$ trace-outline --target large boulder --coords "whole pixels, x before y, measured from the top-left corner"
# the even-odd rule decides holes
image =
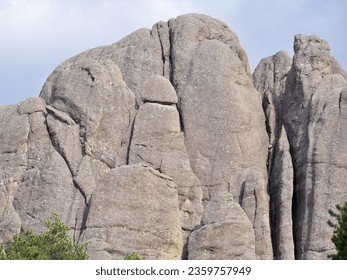
[[[189,238],[188,248],[189,254],[189,259],[212,259],[216,260],[225,259],[236,259],[243,260],[256,258],[255,249],[255,237],[252,224],[238,203],[234,202],[231,193],[224,193],[223,195],[215,196],[207,203],[202,222],[202,226],[192,232]]]
[[[182,251],[182,239],[179,215],[178,195],[176,187],[171,178],[165,176],[152,168],[139,164],[121,167],[111,170],[98,182],[99,187],[93,194],[86,224],[86,229],[82,241],[87,244],[90,259],[123,259],[127,253],[135,252],[147,259],[180,259]]]

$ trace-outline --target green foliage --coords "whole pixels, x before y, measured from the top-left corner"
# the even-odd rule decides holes
[[[30,231],[23,232],[16,235],[10,240],[9,240],[5,246],[1,245],[0,248],[0,260],[76,260],[83,260],[88,258],[85,246],[83,245],[74,245],[67,233],[68,229],[66,225],[61,222],[56,214],[55,214],[43,224],[50,230],[37,235]]]
[[[131,253],[127,253],[124,258],[124,260],[142,260],[144,259],[137,254],[138,253],[133,252]]]
[[[331,239],[334,244],[336,248],[337,252],[336,254],[330,255],[328,257],[334,260],[347,260],[347,201],[342,208],[340,205],[336,205],[338,212],[334,212],[333,210],[329,209],[329,214],[333,217],[336,222],[337,223],[335,223],[330,220],[328,221],[328,225],[334,228],[334,233],[332,239]]]

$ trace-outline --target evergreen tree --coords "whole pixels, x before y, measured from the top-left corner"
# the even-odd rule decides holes
[[[0,260],[82,260],[88,258],[85,246],[83,245],[74,245],[67,233],[68,229],[67,226],[60,221],[57,215],[54,215],[43,224],[50,230],[37,235],[30,231],[28,231],[17,234],[3,246],[0,246]]]
[[[332,239],[331,239],[334,244],[336,248],[336,254],[329,255],[328,257],[334,260],[347,260],[347,201],[342,208],[340,205],[336,205],[336,210],[337,208],[338,212],[334,212],[333,210],[329,209],[329,214],[333,217],[336,222],[335,223],[330,220],[328,221],[328,225],[334,228],[334,233]]]

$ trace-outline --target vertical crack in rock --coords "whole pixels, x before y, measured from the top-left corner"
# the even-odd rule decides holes
[[[168,59],[169,59],[170,73],[169,71],[170,75],[168,78],[173,86],[177,94],[177,85],[173,82],[175,81],[174,76],[174,70],[173,72],[174,66],[174,59],[172,49],[173,51],[173,33],[171,20],[170,22],[169,20],[167,24],[169,29],[168,31],[169,41],[169,49],[170,51]],[[178,95],[178,106],[180,103],[180,99]]]
[[[341,118],[347,119],[347,89],[345,89],[340,92],[339,105],[339,114]]]
[[[79,185],[75,182],[74,178],[76,175],[78,171],[78,167],[73,167],[72,168],[71,163],[67,157],[67,149],[68,149],[61,141],[63,140],[56,134],[60,132],[56,130],[58,126],[59,128],[59,124],[55,123],[55,125],[50,125],[49,118],[51,117],[55,118],[59,121],[62,121],[54,115],[49,113],[46,116],[46,125],[47,129],[52,145],[54,148],[64,160],[65,162],[67,167],[69,168],[74,185],[79,191],[86,201],[86,195]],[[77,166],[79,166],[80,162],[82,159],[82,151],[80,151],[80,156],[79,160],[77,157],[78,162]],[[48,111],[52,112],[52,107],[48,106]],[[68,131],[67,134],[72,134],[72,131]],[[72,125],[71,121],[67,122],[71,125]],[[70,141],[66,145],[72,144]],[[63,114],[68,115],[62,112],[61,111],[61,115]],[[74,147],[74,151],[76,151],[76,147]]]
[[[157,32],[158,37],[159,39],[162,55],[162,60],[163,66],[162,75],[165,77],[170,77],[170,73],[166,73],[166,63],[168,63],[169,62],[170,50],[169,48],[167,51],[164,45],[162,36],[160,31],[162,30],[164,24],[168,25],[167,24],[163,22],[161,22],[156,24]]]
[[[69,116],[61,111],[60,115],[59,115],[59,111],[53,108],[48,106],[48,111],[51,112],[46,115],[46,124],[47,130],[51,143],[53,147],[61,157],[64,161],[70,172],[71,176],[72,183],[76,190],[76,194],[75,198],[73,202],[69,207],[70,210],[68,211],[69,215],[74,215],[73,238],[76,245],[81,235],[84,230],[83,225],[78,225],[78,214],[79,203],[78,194],[82,196],[84,201],[84,208],[88,208],[87,198],[86,194],[79,184],[76,182],[75,177],[78,171],[79,170],[71,166],[71,162],[68,160],[66,152],[67,152],[68,148],[60,145],[65,145],[59,141],[63,140],[55,133],[60,133],[56,130],[59,126],[56,122],[54,125],[54,129],[51,125],[50,127],[48,118],[53,115],[53,118],[57,118],[58,122],[62,121],[57,116]],[[71,121],[67,121],[68,125],[74,124]],[[71,129],[68,133],[68,135],[72,135]],[[75,213],[75,207],[77,207],[77,211]],[[68,217],[69,221],[73,217]],[[79,140],[78,134],[76,139]],[[66,145],[72,144],[71,142]],[[56,114],[52,114],[53,111]],[[79,161],[83,159],[81,157]],[[64,119],[69,119],[65,117]]]
[[[295,169],[293,167],[293,187],[292,206],[292,225],[293,223],[292,230],[294,246],[294,256],[295,260],[298,260],[299,258],[299,253],[300,251],[298,247],[299,242],[298,242],[297,237],[298,225],[297,227],[298,218],[297,220],[298,215],[297,210],[298,212],[298,205],[300,205],[300,202],[298,201],[299,197],[298,197],[296,189],[297,183],[295,178],[297,178],[295,173]],[[294,167],[294,162],[292,162],[293,164]]]
[[[46,125],[52,144],[58,153],[62,156],[70,170],[72,176],[75,176],[78,170],[78,168],[82,159],[82,150],[80,145],[79,128],[73,120],[66,113],[60,112],[52,107],[47,105]]]
[[[80,230],[78,235],[76,237],[76,234],[74,235],[75,239],[75,244],[81,243],[81,241],[82,241],[87,228],[87,221],[90,209],[91,198],[86,204],[84,208],[83,209],[82,216],[80,224]],[[76,225],[78,224],[78,220],[80,217],[79,218],[76,214]],[[76,227],[77,229],[77,226]]]
[[[175,61],[174,56],[172,51],[174,46],[173,39],[173,34],[174,32],[172,28],[172,21],[167,22],[168,29],[169,49],[169,53],[168,57],[169,63],[169,70],[170,68],[169,74],[170,74],[168,78],[170,82],[175,90],[177,97],[177,102],[176,107],[179,115],[179,119],[181,130],[184,136],[185,134],[185,130],[183,118],[183,114],[181,104],[181,99],[178,93],[178,90],[176,82],[175,84],[174,69],[174,65]],[[188,158],[190,161],[189,157]]]
[[[183,134],[179,122],[178,112],[176,107],[177,99],[177,95],[172,85],[168,79],[158,75],[154,75],[144,83],[144,90],[141,94],[142,105],[140,107],[135,121],[131,145],[131,151],[129,154],[129,163],[143,163],[147,164],[156,170],[171,177],[177,186],[179,208],[180,212],[180,217],[184,243],[186,243],[188,235],[200,222],[202,211],[202,206],[201,202],[202,194],[199,181],[193,173],[191,169],[185,147]]]
[[[127,149],[126,160],[126,165],[129,165],[129,160],[131,151],[131,147],[133,139],[134,128],[137,115],[137,112],[130,123],[130,125],[131,129],[130,127],[129,140]]]

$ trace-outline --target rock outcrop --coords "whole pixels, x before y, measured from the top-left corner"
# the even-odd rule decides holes
[[[136,31],[114,44],[89,50],[65,61],[47,78],[39,97],[29,99],[19,104],[0,108],[0,242],[4,242],[22,230],[43,231],[42,222],[56,212],[67,225],[75,243],[86,243],[90,259],[121,259],[127,253],[134,251],[148,259],[325,259],[334,249],[330,240],[331,230],[327,225],[328,209],[347,199],[347,189],[344,185],[347,144],[344,131],[347,117],[347,74],[330,55],[327,43],[317,37],[297,35],[294,44],[295,54],[293,60],[284,51],[262,60],[252,76],[248,64],[248,59],[236,36],[224,23],[204,15],[189,14]]]
[[[272,209],[272,228],[275,258],[318,259],[324,259],[335,250],[331,242],[332,230],[326,223],[329,219],[328,210],[347,200],[347,189],[345,184],[346,152],[346,144],[344,108],[344,95],[346,91],[347,75],[330,54],[328,43],[316,36],[295,35],[294,44],[295,54],[290,68],[287,55],[283,53],[264,59],[255,70],[254,79],[256,87],[263,97],[263,104],[267,118],[268,130],[271,140],[269,148],[269,171],[271,175],[269,181],[269,187]],[[292,228],[291,232],[284,232],[286,228]]]
[[[332,235],[332,230],[325,224],[329,217],[327,209],[333,208],[335,204],[344,202],[347,198],[346,187],[344,177],[347,162],[346,157],[347,138],[345,134],[346,122],[344,115],[344,94],[347,89],[347,75],[330,55],[328,43],[315,36],[306,37],[301,35],[296,35],[294,45],[295,54],[292,67],[288,74],[286,89],[285,108],[285,114],[284,121],[292,151],[295,179],[294,205],[296,206],[293,213],[294,235],[296,246],[296,258],[312,259],[321,258],[332,252],[333,247],[328,237]]]

